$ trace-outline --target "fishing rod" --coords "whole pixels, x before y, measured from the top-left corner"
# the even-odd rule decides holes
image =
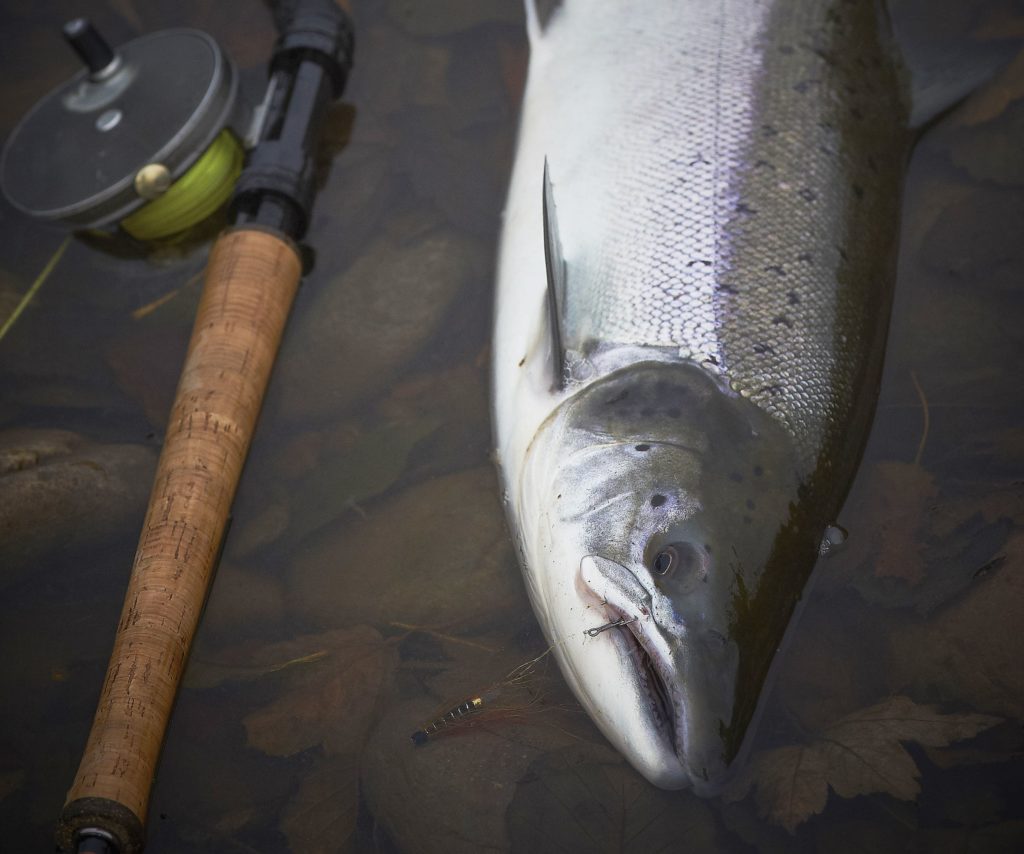
[[[330,103],[342,94],[352,61],[353,29],[349,17],[333,0],[300,0],[275,44],[265,96],[244,133],[236,104],[237,78],[230,63],[210,37],[193,30],[174,30],[137,39],[114,52],[90,24],[80,19],[65,27],[65,35],[85,62],[85,71],[39,103],[10,137],[1,167],[4,191],[15,206],[38,217],[89,227],[115,223],[139,240],[180,232],[230,200],[230,227],[216,239],[207,264],[204,287],[169,422],[95,718],[57,828],[57,845],[80,854],[135,854],[144,848],[146,812],[164,735],[226,529],[228,515],[288,313],[304,267],[298,243],[307,231],[314,194],[314,153]],[[55,144],[98,153],[107,169],[67,169],[65,186],[51,179],[35,185],[49,168],[46,152]],[[129,163],[123,175],[109,164]],[[252,144],[243,169],[243,145]]]

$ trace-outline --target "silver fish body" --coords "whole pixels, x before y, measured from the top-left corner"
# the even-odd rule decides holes
[[[772,661],[815,560],[822,533],[838,511],[870,422],[889,312],[898,220],[898,188],[906,153],[901,80],[871,0],[655,0],[640,5],[619,0],[563,0],[543,29],[530,6],[531,61],[499,258],[493,369],[495,441],[506,505],[533,604],[569,684],[603,732],[649,780],[663,786],[715,791],[735,763]],[[542,194],[546,161],[564,271],[564,292],[549,300]]]

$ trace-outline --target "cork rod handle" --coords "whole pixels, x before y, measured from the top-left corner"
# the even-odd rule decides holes
[[[166,728],[206,595],[228,516],[272,366],[301,273],[301,262],[293,245],[271,232],[246,229],[223,233],[212,250],[198,312],[171,415],[115,639],[113,651],[87,745],[64,808],[57,835],[60,846],[72,850],[81,831],[92,829],[109,838],[120,854],[141,851],[149,795]]]

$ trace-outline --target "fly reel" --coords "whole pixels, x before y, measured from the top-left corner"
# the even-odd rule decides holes
[[[20,122],[7,141],[0,162],[0,184],[10,204],[29,216],[79,229],[120,229],[142,242],[173,236],[203,221],[228,201],[244,164],[243,140],[251,111],[239,99],[238,74],[232,62],[212,37],[195,29],[168,29],[136,38],[113,50],[88,21],[79,17],[64,26],[64,35],[86,66],[83,70],[40,100]]]

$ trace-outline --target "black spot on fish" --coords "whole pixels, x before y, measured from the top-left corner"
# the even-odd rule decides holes
[[[709,267],[713,266],[713,262],[709,260],[703,259],[696,259],[688,262],[686,266],[689,268],[699,264]]]
[[[849,113],[854,119],[859,121],[863,119],[863,113],[857,106],[852,106],[849,111]]]
[[[779,385],[769,385],[761,388],[758,392],[760,394],[767,393],[773,396],[780,394],[784,391],[783,387]]]
[[[703,361],[717,366],[719,363],[718,359],[713,355],[708,355]]]
[[[706,552],[710,555],[712,553],[712,549],[709,543],[704,543],[704,548]]]
[[[785,315],[778,315],[772,321],[774,325],[783,325],[788,328],[792,328],[793,324],[791,319]]]
[[[647,452],[650,448],[650,444],[643,443],[635,445],[635,450],[642,452]]]
[[[801,301],[800,296],[794,291],[790,291],[787,296],[789,305],[798,305]]]
[[[808,188],[802,188],[799,192],[800,197],[809,203],[816,201],[817,197],[816,193],[812,189]]]
[[[795,50],[792,46],[788,45],[782,45],[777,48],[779,52],[785,55],[789,55],[794,54]]]
[[[656,508],[662,506],[667,500],[666,496],[660,494],[656,494],[650,498],[650,505]]]
[[[778,130],[770,124],[763,124],[762,127],[762,132],[765,137],[773,137],[778,135]]]
[[[728,284],[723,284],[719,286],[720,292],[730,295],[739,295],[739,290],[733,286]]]
[[[864,188],[860,185],[855,183],[851,186],[853,191],[858,200],[863,198],[864,194]]]
[[[753,511],[755,508],[755,502],[751,499],[746,499],[745,505],[749,510]]]
[[[629,390],[625,389],[618,394],[613,397],[606,400],[606,405],[613,405],[619,403],[627,398],[629,394]]]
[[[761,477],[764,472],[762,465],[754,465],[753,472],[756,477]]]
[[[526,359],[525,355],[518,363],[518,367],[522,367],[525,363]]]
[[[758,159],[753,165],[755,169],[762,169],[766,168],[776,172],[776,167],[772,163],[767,160],[763,159]]]
[[[804,80],[793,85],[792,89],[800,94],[806,94],[816,82],[812,80]]]
[[[849,260],[848,255],[844,247],[840,246],[837,246],[838,253],[843,261],[846,262]]]
[[[765,354],[769,354],[774,355],[775,353],[774,349],[770,345],[763,343],[759,343],[754,345],[753,350],[755,353],[761,355]]]
[[[735,209],[737,213],[746,214],[752,216],[756,215],[758,211],[745,203],[742,202],[737,205]]]
[[[798,261],[809,264],[813,263],[812,256],[808,253],[801,253],[797,258]]]
[[[783,277],[787,275],[783,267],[779,265],[771,265],[764,268],[766,272],[772,272],[778,276]]]

